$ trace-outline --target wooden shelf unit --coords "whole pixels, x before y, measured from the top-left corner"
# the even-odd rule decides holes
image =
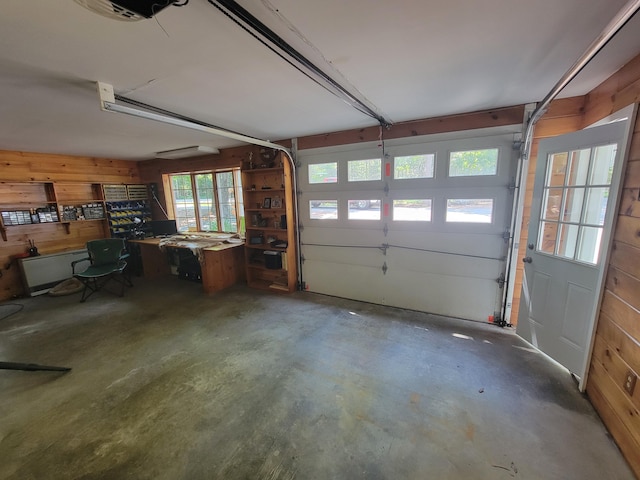
[[[245,260],[247,284],[253,288],[282,293],[295,291],[297,287],[297,257],[295,235],[294,197],[291,167],[284,153],[278,151],[270,162],[276,165],[265,168],[251,168],[247,165],[243,166],[242,173],[246,228]],[[285,248],[272,246],[276,242],[287,244]],[[271,208],[275,200],[281,204],[276,208]],[[268,207],[265,203],[265,199],[269,199]],[[275,255],[264,252],[277,252]],[[282,266],[277,268],[281,262]]]
[[[104,185],[99,183],[79,182],[7,182],[1,181],[0,187],[0,234],[3,240],[7,242],[7,228],[16,228],[31,225],[45,225],[54,224],[61,225],[67,234],[71,234],[71,226],[86,222],[101,223],[101,236],[105,237],[128,233],[130,226],[114,229],[111,208],[126,207],[130,210],[131,224],[133,224],[133,217],[137,216],[148,222],[151,218],[150,208],[145,196],[146,185]],[[124,192],[126,202],[106,202],[105,195],[112,192],[112,187]],[[120,213],[118,213],[118,223],[120,220]]]
[[[58,213],[55,190],[53,182],[9,182],[1,181],[0,186],[0,231],[3,241],[7,241],[7,228],[17,228],[35,224],[42,224],[59,223]],[[41,215],[44,221],[39,220]]]

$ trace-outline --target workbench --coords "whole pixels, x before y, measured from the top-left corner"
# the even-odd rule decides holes
[[[244,255],[244,243],[223,243],[218,245],[202,248],[199,257],[202,273],[202,285],[205,293],[210,293],[218,291],[245,280]],[[129,240],[129,243],[139,246],[144,278],[150,279],[159,278],[171,275],[171,268],[166,251],[161,250],[160,245],[162,238],[148,238],[137,240]],[[172,244],[169,248],[187,248]]]

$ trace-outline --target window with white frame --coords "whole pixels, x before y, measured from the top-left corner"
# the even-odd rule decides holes
[[[223,170],[202,172],[192,172],[169,175],[174,216],[179,232],[194,231],[242,233],[245,229],[241,177],[239,168]]]
[[[537,244],[539,252],[592,264],[597,264],[604,227],[605,215],[609,198],[610,187],[616,154],[617,146],[613,144],[573,151],[551,154],[548,158],[541,208],[539,234]]]

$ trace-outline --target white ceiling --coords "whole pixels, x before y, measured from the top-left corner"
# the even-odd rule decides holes
[[[190,0],[186,7],[168,7],[152,19],[139,22],[117,22],[92,13],[71,0],[2,0],[0,15],[0,149],[68,154],[137,160],[153,158],[154,152],[193,145],[230,146],[237,142],[147,120],[100,111],[95,81],[112,84],[117,94],[261,139],[276,140],[374,125],[375,120],[359,112],[296,71],[204,0]],[[540,101],[615,15],[627,0],[441,0],[239,0],[240,4],[341,83],[364,97],[377,112],[396,122]],[[640,18],[638,14],[560,96],[573,96],[588,92],[640,52]]]

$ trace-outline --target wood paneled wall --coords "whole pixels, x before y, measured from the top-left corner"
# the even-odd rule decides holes
[[[587,383],[587,394],[637,476],[640,477],[640,381],[631,394],[623,388],[628,375],[640,376],[640,118],[635,125],[614,236],[602,304],[597,327],[595,341]],[[640,55],[588,95],[586,99],[583,125],[587,126],[630,104],[640,102]]]
[[[136,163],[128,161],[59,155],[8,151],[0,151],[0,182],[34,182],[22,191],[31,193],[25,200],[33,199],[39,201],[46,200],[41,182],[51,182],[56,184],[68,200],[78,199],[91,189],[90,183],[139,183],[138,169]],[[62,223],[37,224],[11,227],[7,227],[7,241],[0,240],[0,301],[23,295],[23,289],[17,265],[12,256],[26,252],[29,239],[33,240],[42,254],[52,253],[83,248],[88,240],[104,237],[108,235],[105,222],[90,221],[70,223],[68,232]],[[37,197],[38,191],[42,192],[42,198],[34,198],[32,194]]]

